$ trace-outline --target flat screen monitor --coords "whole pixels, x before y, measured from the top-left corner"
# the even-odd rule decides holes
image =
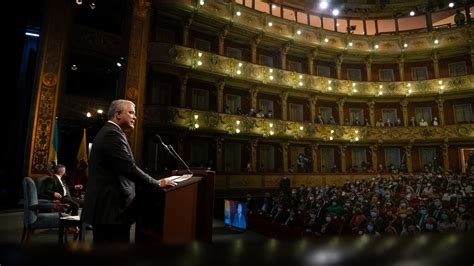
[[[246,203],[238,201],[230,200],[225,200],[224,203],[224,224],[236,229],[243,230],[247,229],[247,207]]]

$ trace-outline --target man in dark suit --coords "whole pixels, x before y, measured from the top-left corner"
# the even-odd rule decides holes
[[[84,208],[82,214],[82,218],[84,222],[93,226],[93,233],[94,243],[98,243],[110,241],[129,242],[130,227],[135,218],[133,213],[137,211],[136,193],[136,185],[154,189],[169,186],[176,186],[175,182],[166,178],[164,179],[156,180],[141,170],[135,163],[133,155],[124,131],[130,130],[134,128],[136,118],[135,113],[135,104],[127,100],[116,100],[111,103],[108,112],[108,120],[96,136],[90,154],[88,185],[86,191]]]
[[[237,208],[237,213],[235,213],[234,218],[232,222],[232,225],[238,228],[245,229],[246,229],[246,219],[243,213],[242,212],[242,204],[240,203],[238,203]]]
[[[54,174],[52,177],[45,179],[42,183],[38,193],[38,197],[42,199],[56,200],[60,200],[61,203],[70,205],[71,215],[76,216],[80,207],[83,206],[83,200],[76,198],[71,197],[71,194],[68,186],[63,178],[66,173],[66,168],[63,164],[58,164],[54,169]],[[82,189],[82,185],[76,185],[73,187],[77,190]]]

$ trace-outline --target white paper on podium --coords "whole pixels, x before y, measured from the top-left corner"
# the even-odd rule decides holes
[[[173,176],[167,178],[173,181],[178,183],[183,181],[187,180],[193,176],[193,174],[185,174],[181,176],[177,175],[179,176]]]

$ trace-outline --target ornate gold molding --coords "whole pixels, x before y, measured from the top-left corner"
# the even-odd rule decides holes
[[[355,82],[347,80],[340,80],[272,68],[214,54],[203,52],[177,45],[151,43],[149,47],[150,53],[150,61],[158,63],[172,64],[179,67],[192,68],[198,71],[212,73],[220,76],[241,77],[250,82],[269,85],[293,92],[313,92],[336,96],[359,97],[407,97],[407,98],[430,95],[434,96],[449,93],[460,93],[466,91],[474,91],[474,75],[461,76],[449,78],[404,82]],[[358,89],[354,93],[354,86]]]
[[[158,106],[148,105],[145,108],[147,114],[144,123],[148,125],[171,125],[184,128],[189,126],[189,121],[197,114],[203,121],[198,130],[210,130],[223,133],[229,132],[229,128],[232,128],[235,133],[236,121],[240,121],[239,130],[241,135],[259,135],[263,137],[274,138],[294,138],[297,131],[300,135],[299,139],[321,141],[346,142],[379,143],[379,142],[390,143],[394,142],[401,143],[437,141],[474,139],[474,124],[448,125],[444,126],[412,127],[378,127],[327,125],[271,119],[266,119],[243,116],[193,110],[181,108],[159,108]],[[304,129],[299,133],[300,128]]]

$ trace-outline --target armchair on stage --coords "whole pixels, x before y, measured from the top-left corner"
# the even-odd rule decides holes
[[[184,243],[196,240],[211,242],[212,238],[213,207],[214,201],[214,184],[215,172],[201,169],[191,169],[194,175],[186,181],[179,182],[177,186],[164,189],[163,193],[153,195],[149,194],[146,199],[148,205],[146,211],[141,213],[137,219],[136,226],[136,243],[160,241],[166,243]],[[182,175],[187,173],[187,170],[174,170],[172,175]]]

